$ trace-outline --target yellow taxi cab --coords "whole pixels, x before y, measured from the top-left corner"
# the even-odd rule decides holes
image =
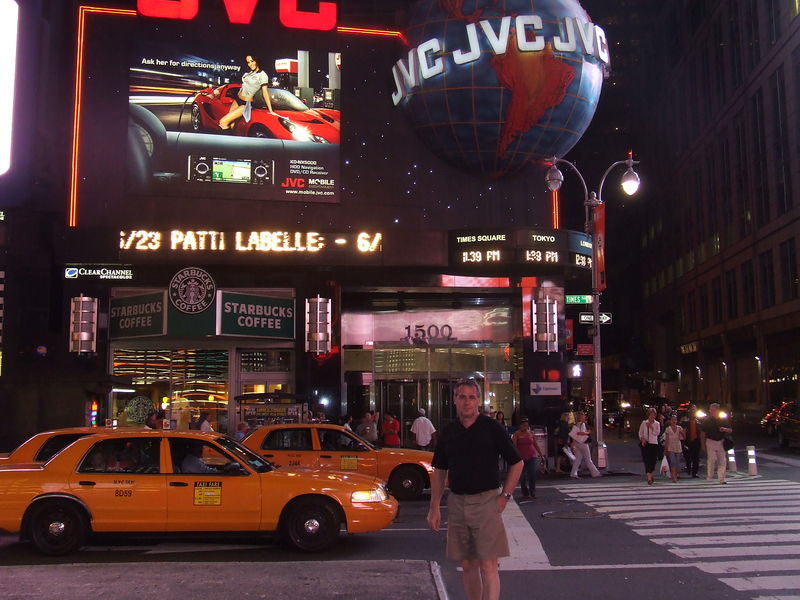
[[[142,428],[106,428],[85,426],[46,431],[36,434],[24,442],[9,454],[0,454],[0,465],[16,463],[45,462],[76,440],[88,435],[111,431],[120,431],[124,430],[135,431]]]
[[[431,452],[399,448],[388,448],[378,449],[356,434],[339,425],[299,423],[265,426],[256,430],[243,440],[243,444],[268,460],[282,466],[307,468],[333,471],[356,472],[380,478],[388,482],[389,490],[396,498],[403,500],[419,498],[430,485],[431,464],[433,456]]]
[[[334,545],[343,526],[348,533],[375,531],[388,527],[396,516],[398,503],[386,493],[381,480],[359,474],[279,469],[236,442],[215,432],[180,432],[164,430],[139,430],[96,434],[80,438],[45,463],[6,464],[0,467],[0,531],[19,533],[22,540],[30,540],[39,551],[52,555],[66,554],[82,546],[90,532],[123,533],[231,532],[276,533],[298,550],[316,552]]]

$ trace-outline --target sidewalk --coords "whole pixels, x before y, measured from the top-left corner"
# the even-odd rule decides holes
[[[320,600],[346,599],[369,600],[381,597],[427,600],[446,600],[447,596],[437,562],[418,560],[387,560],[383,561],[323,561],[252,563],[188,562],[53,565],[0,567],[0,599],[63,598],[90,600],[112,597],[116,600],[164,600],[168,598],[187,598],[193,600],[246,599],[294,600],[301,598]]]

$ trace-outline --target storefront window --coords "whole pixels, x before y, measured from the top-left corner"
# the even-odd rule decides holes
[[[144,419],[149,411],[163,409],[167,420],[172,428],[187,429],[198,427],[201,413],[206,413],[215,431],[228,432],[228,371],[229,353],[225,350],[195,349],[167,349],[161,350],[115,349],[113,353],[113,373],[115,377],[130,379],[131,388],[117,388],[112,392],[111,419],[121,426],[136,426],[144,424]]]

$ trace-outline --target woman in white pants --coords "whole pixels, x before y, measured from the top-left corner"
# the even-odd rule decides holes
[[[589,445],[586,442],[591,432],[586,423],[586,414],[580,411],[577,415],[577,421],[571,430],[569,436],[574,441],[573,451],[576,457],[572,465],[570,476],[573,478],[579,478],[578,472],[582,464],[586,465],[590,472],[592,477],[600,477],[601,475],[591,458]]]

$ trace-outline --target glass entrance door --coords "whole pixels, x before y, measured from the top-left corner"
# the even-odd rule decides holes
[[[410,433],[410,428],[420,406],[425,407],[425,402],[421,403],[424,396],[424,387],[425,381],[409,379],[410,380],[385,380],[377,382],[377,399],[376,406],[381,414],[381,420],[386,413],[392,414],[401,424],[401,445],[413,444],[413,437]]]

